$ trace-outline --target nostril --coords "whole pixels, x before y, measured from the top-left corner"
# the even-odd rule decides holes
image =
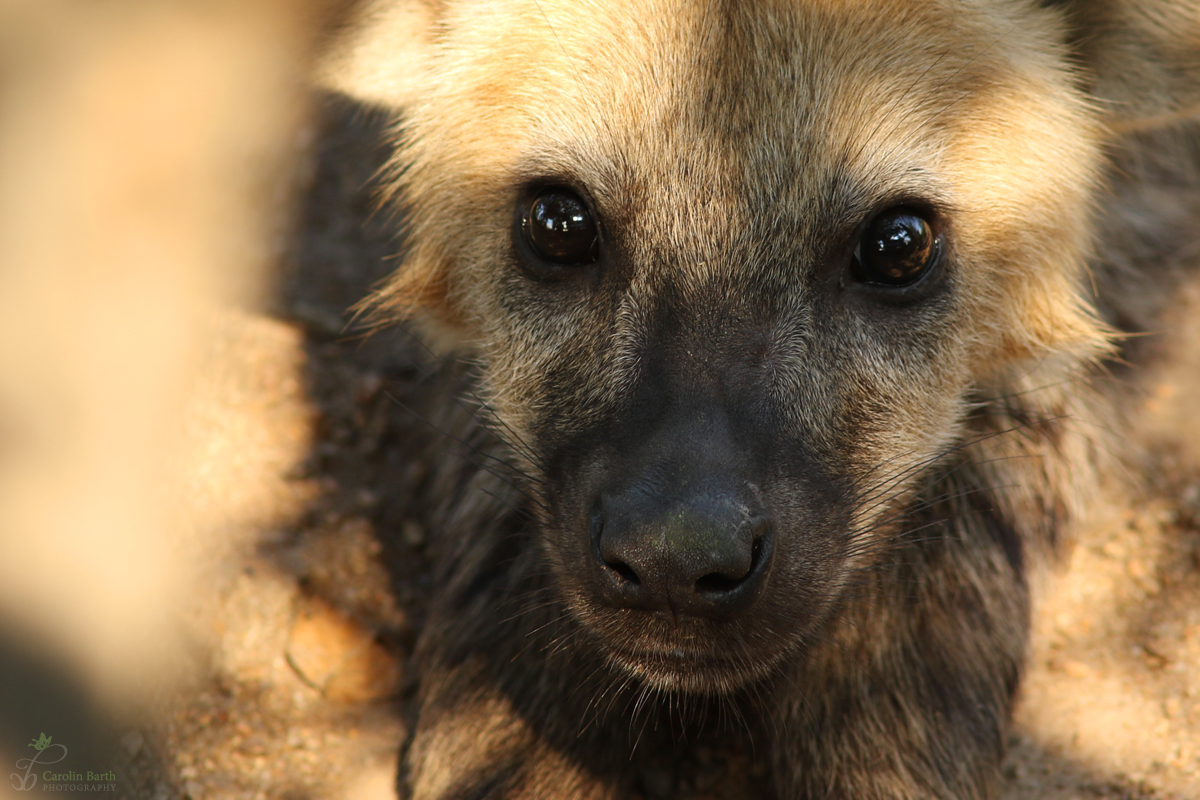
[[[628,565],[623,562],[612,562],[605,560],[604,562],[607,567],[618,575],[625,581],[635,586],[641,583],[635,571]]]
[[[733,590],[741,584],[743,578],[734,578],[716,573],[712,573],[701,577],[695,584],[695,590],[701,595],[720,594]]]
[[[702,595],[710,595],[727,593],[736,589],[759,571],[764,559],[763,535],[758,535],[753,545],[750,566],[743,575],[732,575],[714,572],[704,575],[695,582],[695,591]]]
[[[589,532],[596,557],[609,573],[627,588],[639,586],[641,582],[635,570],[621,558],[611,539],[606,542],[604,537],[605,531],[605,520],[601,501],[598,501],[589,520]]]

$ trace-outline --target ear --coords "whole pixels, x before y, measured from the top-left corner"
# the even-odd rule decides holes
[[[1116,130],[1149,128],[1200,115],[1200,0],[1060,0],[1072,29],[1075,48],[1090,73],[1090,92],[1101,104]]]
[[[352,3],[341,23],[328,32],[321,46],[314,77],[319,85],[373,105],[394,109],[402,108],[414,100],[432,48],[438,0],[360,0]]]

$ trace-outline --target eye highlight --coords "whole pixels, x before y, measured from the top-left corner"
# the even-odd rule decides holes
[[[521,225],[524,238],[534,256],[550,266],[580,266],[593,263],[599,258],[599,241],[598,228],[588,205],[575,191],[561,187],[549,187],[536,194],[522,212]]]
[[[884,211],[872,220],[860,238],[851,267],[852,275],[861,282],[887,287],[900,288],[915,284],[937,263],[942,249],[942,239],[934,230],[930,222],[914,210],[901,207]]]

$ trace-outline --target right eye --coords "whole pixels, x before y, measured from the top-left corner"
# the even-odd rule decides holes
[[[862,282],[889,288],[901,288],[915,284],[937,264],[942,247],[941,240],[928,220],[915,211],[902,207],[885,211],[872,221],[860,240],[852,266],[853,276]]]
[[[599,237],[597,225],[586,202],[576,192],[560,187],[551,187],[541,190],[523,211],[521,222],[524,237],[534,255],[547,264],[555,266],[580,266],[593,263],[599,258]]]

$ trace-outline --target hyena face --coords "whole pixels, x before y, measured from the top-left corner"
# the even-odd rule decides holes
[[[1096,152],[1095,127],[1063,68],[1055,19],[1029,2],[998,3],[985,14],[972,2],[662,0],[622,11],[616,4],[541,1],[446,9],[424,102],[410,114],[403,184],[412,204],[415,250],[389,301],[422,304],[473,345],[481,360],[488,403],[530,481],[544,553],[561,597],[613,663],[659,688],[721,692],[763,675],[786,654],[802,651],[906,523],[896,512],[929,468],[960,440],[972,392],[1051,353],[1082,352],[1103,338],[1076,297]]]

